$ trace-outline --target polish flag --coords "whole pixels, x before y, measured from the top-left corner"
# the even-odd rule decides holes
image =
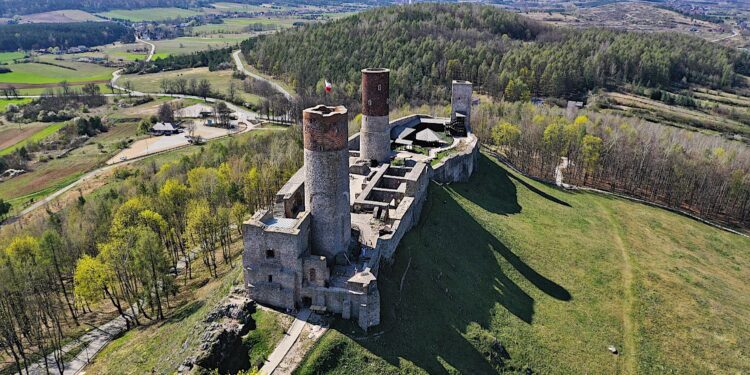
[[[332,85],[329,81],[325,80],[325,91],[327,92],[331,92],[332,90]]]

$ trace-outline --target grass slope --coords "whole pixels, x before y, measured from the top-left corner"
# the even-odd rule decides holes
[[[199,346],[202,333],[208,325],[205,321],[207,315],[233,288],[242,283],[242,276],[240,267],[236,267],[217,279],[210,280],[204,287],[200,281],[208,274],[197,277],[188,287],[195,289],[187,292],[191,297],[186,299],[186,303],[171,313],[165,321],[131,330],[105,347],[85,371],[90,374],[116,374],[173,373]],[[247,353],[248,357],[253,358],[261,363],[284,335],[285,328],[276,313],[258,309],[252,316],[255,321],[255,327],[244,339],[245,344],[254,346]]]
[[[394,374],[398,373],[477,374],[531,370],[544,374],[741,373],[750,371],[748,356],[750,348],[750,288],[745,281],[750,277],[750,240],[653,207],[595,194],[561,191],[512,174],[487,156],[481,155],[478,171],[469,183],[432,186],[419,223],[401,242],[393,265],[380,271],[381,324],[366,335],[348,322],[339,322],[323,337],[296,372],[300,374]],[[619,357],[609,353],[606,347],[613,343],[620,351]]]

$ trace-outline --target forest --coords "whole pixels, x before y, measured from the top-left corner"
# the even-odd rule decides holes
[[[650,34],[597,29],[576,30],[558,29],[494,7],[478,5],[419,4],[407,6],[380,8],[328,23],[311,25],[245,41],[241,46],[248,62],[268,73],[283,77],[303,93],[325,79],[344,87],[349,94],[356,94],[360,71],[365,65],[391,68],[392,89],[399,94],[395,102],[447,100],[451,78],[474,81],[476,89],[497,97],[508,94],[515,100],[529,95],[580,98],[590,90],[629,83],[650,87],[658,87],[694,83],[726,89],[739,84],[738,74],[750,74],[750,57],[747,53],[719,46],[699,38],[669,33]]]
[[[72,9],[83,10],[93,12],[107,11],[113,9],[133,9],[155,7],[179,7],[183,8],[204,6],[210,4],[212,1],[204,0],[52,0],[38,1],[16,0],[0,0],[0,17],[6,17],[10,18],[16,15],[21,15],[59,10]]]
[[[483,103],[473,114],[472,121],[474,130],[484,143],[499,151],[503,158],[525,174],[549,182],[556,182],[556,170],[562,168],[563,183],[594,188],[634,197],[735,227],[750,228],[750,152],[744,144],[687,130],[671,128],[637,119],[586,111],[574,118],[567,118],[565,110],[547,106],[536,106],[526,103],[506,103],[499,104]],[[560,165],[562,156],[569,161],[567,168]]]
[[[32,24],[0,25],[0,51],[10,51],[40,49],[52,47],[67,48],[81,45],[90,46],[102,45],[118,41],[130,43],[135,40],[131,28],[115,22],[80,22],[78,23],[60,23],[46,24],[40,23]]]
[[[55,353],[65,342],[66,331],[79,325],[81,316],[111,305],[132,326],[162,321],[174,303],[170,304],[181,285],[193,277],[193,262],[202,262],[215,278],[218,262],[232,265],[235,257],[229,245],[240,238],[241,224],[246,214],[271,202],[276,191],[301,165],[301,132],[291,129],[287,131],[257,132],[221,143],[215,141],[199,151],[170,162],[158,164],[152,161],[137,167],[122,167],[115,174],[116,183],[100,194],[83,197],[59,212],[48,211],[49,216],[21,227],[3,227],[3,238],[7,238],[0,247],[0,349],[14,362],[16,370],[25,368],[41,354]],[[57,352],[48,367],[54,369],[63,364],[63,355]],[[175,270],[179,260],[187,260],[184,272],[175,278]],[[197,249],[197,258],[186,256],[193,249]]]

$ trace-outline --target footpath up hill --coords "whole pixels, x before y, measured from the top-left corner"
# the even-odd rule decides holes
[[[561,191],[514,174],[487,155],[482,155],[477,173],[470,182],[444,186],[432,185],[420,223],[402,241],[392,267],[381,270],[382,324],[367,334],[346,323],[339,323],[313,348],[297,373],[364,374],[424,373],[477,374],[532,370],[535,374],[742,373],[750,371],[748,356],[750,348],[750,290],[746,282],[750,276],[750,239],[714,228],[675,213],[620,199],[590,193]],[[620,355],[610,354],[608,345],[616,346]]]

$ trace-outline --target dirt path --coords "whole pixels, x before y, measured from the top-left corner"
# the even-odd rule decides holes
[[[622,256],[622,279],[623,297],[622,310],[623,332],[623,348],[618,348],[619,354],[623,360],[621,364],[621,373],[628,374],[633,374],[637,373],[637,344],[635,339],[636,325],[632,317],[635,298],[633,291],[633,273],[630,256],[629,252],[622,238],[621,232],[623,228],[616,220],[615,214],[600,204],[600,208],[607,213],[607,217],[614,231],[613,239],[613,243]]]

